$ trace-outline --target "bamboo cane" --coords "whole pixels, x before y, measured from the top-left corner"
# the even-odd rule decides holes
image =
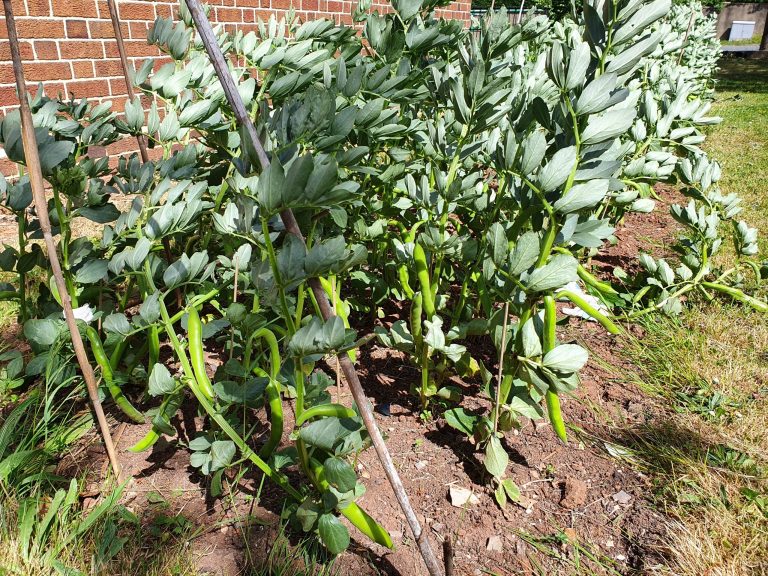
[[[696,12],[692,11],[690,16],[688,25],[685,33],[680,51],[677,60],[677,65],[679,66],[681,62],[683,56],[686,43],[694,20],[695,13]]]
[[[347,354],[342,354],[338,358],[354,400],[360,410],[361,416],[395,495],[417,543],[426,566],[431,576],[442,576],[442,570],[431,548],[427,533],[423,531],[381,434],[377,426],[370,406],[355,369]],[[220,81],[228,101],[238,121],[245,129],[261,166],[262,170],[268,167],[270,162],[228,68],[226,60],[216,39],[211,26],[198,0],[185,0],[199,34]],[[311,278],[308,282],[318,303],[322,316],[327,320],[335,315],[324,291],[317,278]],[[305,245],[305,240],[291,209],[287,209],[279,213],[285,228]]]
[[[73,312],[70,298],[64,279],[52,235],[36,138],[31,111],[29,105],[18,43],[18,38],[11,0],[3,0],[3,4],[16,85],[19,98],[23,148],[32,190],[35,208],[43,235],[51,268],[60,297],[66,322],[70,333],[74,349],[98,423],[105,445],[109,459],[119,483],[122,483],[121,471],[117,458],[107,422],[98,394],[96,381],[92,367],[89,362]]]
[[[114,0],[107,0],[107,3],[113,27],[119,55],[126,85],[127,95],[132,103],[135,98],[135,94],[133,88],[133,72],[127,60],[122,33],[120,27],[119,15]],[[142,133],[136,136],[138,144],[141,158],[143,163],[147,163],[149,159],[147,149],[146,138]]]
[[[107,0],[108,7],[110,14],[122,69],[126,86],[127,95],[132,103],[135,98],[135,93],[133,89],[134,81],[133,71],[127,60],[117,7],[116,0]],[[146,136],[139,133],[136,137],[142,162],[145,163],[149,161]],[[172,259],[172,253],[169,239],[167,237],[162,239],[162,243],[167,261],[170,263]],[[180,310],[183,306],[183,298],[180,290],[177,286],[174,290],[177,306]]]

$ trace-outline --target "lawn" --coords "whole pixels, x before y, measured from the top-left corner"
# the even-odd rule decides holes
[[[644,325],[646,332],[641,345],[629,345],[630,355],[638,369],[642,389],[661,398],[672,408],[665,421],[635,430],[635,442],[630,444],[631,461],[651,474],[655,482],[654,502],[672,519],[669,555],[671,573],[688,575],[715,574],[761,574],[768,570],[768,441],[765,432],[768,415],[765,400],[768,389],[768,326],[762,316],[732,305],[714,302],[695,305],[678,319],[660,319]],[[741,195],[744,218],[761,232],[761,253],[768,248],[768,195],[765,188],[768,177],[768,61],[726,58],[722,61],[714,110],[724,121],[709,133],[704,150],[723,164],[722,192]]]

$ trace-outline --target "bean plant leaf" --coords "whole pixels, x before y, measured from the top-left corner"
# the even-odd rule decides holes
[[[211,464],[211,472],[223,468],[224,468],[230,464],[236,453],[236,445],[230,440],[219,440],[212,443],[210,448]]]
[[[176,387],[176,382],[168,370],[164,365],[158,363],[153,366],[149,377],[148,386],[148,391],[151,396],[162,396],[172,393]]]
[[[331,453],[335,453],[337,447],[348,436],[360,430],[361,426],[360,422],[354,419],[346,418],[342,419],[334,417],[328,417],[311,423],[301,428],[299,435],[306,443]]]
[[[471,437],[474,431],[476,425],[479,421],[480,417],[469,413],[463,408],[453,408],[444,412],[444,417],[448,425],[466,435]]]
[[[586,363],[588,359],[588,354],[586,350],[579,345],[571,344],[563,344],[556,347],[545,355],[542,362],[544,366],[552,370],[565,373],[578,372]]]
[[[323,470],[326,480],[335,488],[340,492],[343,493],[353,490],[357,481],[357,476],[354,470],[349,463],[339,458],[332,457],[325,460],[323,466]]]
[[[529,231],[523,234],[518,240],[511,254],[509,264],[509,274],[513,276],[518,276],[535,264],[539,254],[539,236],[535,232]]]
[[[492,435],[489,440],[486,446],[484,464],[487,471],[496,478],[502,478],[505,472],[509,461],[509,457],[497,436]]]
[[[574,185],[565,195],[555,202],[553,206],[556,211],[560,213],[566,214],[574,212],[590,207],[594,206],[603,200],[608,192],[608,180],[604,179],[600,179]]]
[[[102,324],[104,330],[124,336],[128,335],[132,330],[130,323],[124,314],[114,313],[105,318]]]
[[[50,347],[56,340],[63,323],[52,319],[33,319],[27,321],[24,325],[24,335],[27,340],[36,345],[43,348]]]
[[[322,542],[331,554],[339,554],[348,548],[350,541],[350,536],[346,527],[337,517],[332,514],[327,513],[320,516],[318,520],[318,533]]]
[[[529,291],[538,292],[550,290],[561,287],[568,283],[577,281],[578,277],[577,271],[578,263],[576,259],[569,254],[555,254],[545,266],[536,269],[531,272],[527,279],[523,281]]]

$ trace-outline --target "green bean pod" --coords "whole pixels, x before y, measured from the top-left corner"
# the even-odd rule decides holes
[[[338,288],[334,290],[333,283],[335,283],[336,279],[331,280],[321,277],[317,277],[331,302],[335,312],[343,321],[345,328],[351,328],[348,317],[345,305],[340,296]],[[350,358],[353,362],[356,362],[357,355],[355,350],[349,350],[347,353]]]
[[[144,423],[145,419],[143,414],[135,408],[125,396],[119,386],[115,383],[113,373],[109,359],[104,351],[99,335],[93,327],[89,326],[86,329],[86,335],[89,341],[94,357],[102,372],[103,379],[114,401],[124,414],[136,423]]]
[[[554,297],[548,294],[543,297],[544,313],[543,352],[545,354],[555,348],[556,344],[556,307]],[[545,400],[550,421],[556,434],[563,442],[567,442],[567,437],[565,425],[562,416],[559,397],[551,385],[545,394]]]
[[[265,460],[269,458],[281,442],[283,430],[283,421],[284,423],[282,401],[279,388],[277,384],[274,380],[270,380],[266,388],[265,392],[270,411],[270,435],[267,441],[260,451],[259,456]]]
[[[142,439],[132,446],[128,448],[128,451],[136,453],[142,452],[148,449],[155,444],[160,437],[160,433],[156,430],[157,429],[153,426]]]
[[[435,313],[435,306],[432,293],[432,289],[427,262],[426,254],[421,244],[415,243],[413,253],[420,290],[422,294],[423,309],[427,319],[431,320]]]
[[[621,333],[621,329],[616,325],[605,315],[596,308],[588,303],[586,300],[577,294],[566,290],[564,290],[558,293],[557,298],[566,298],[593,318],[610,333],[616,335]]]
[[[296,420],[296,427],[300,426],[307,421],[313,418],[319,417],[353,418],[357,415],[354,410],[338,404],[323,404],[321,405],[314,406],[304,411]]]
[[[705,287],[730,296],[734,299],[748,305],[757,311],[765,313],[768,312],[768,304],[756,298],[750,296],[746,294],[741,290],[713,282],[704,281],[700,284]]]
[[[154,424],[142,439],[141,439],[127,450],[136,453],[144,451],[153,446],[162,435],[162,433]],[[174,394],[165,396],[160,406],[159,413],[164,416],[175,413],[181,404],[184,395]]]
[[[148,370],[151,370],[154,365],[159,362],[160,343],[159,336],[159,331],[157,326],[153,324],[150,326],[148,338],[148,347],[149,351],[148,362]]]
[[[406,264],[402,264],[398,266],[398,276],[402,290],[407,299],[412,299],[414,296],[414,292],[410,285],[410,278],[407,265]]]
[[[561,412],[560,401],[558,395],[550,389],[546,392],[545,396],[548,413],[553,429],[560,440],[567,443],[567,435],[565,426]]]
[[[386,529],[381,526],[378,522],[369,515],[358,505],[353,502],[340,511],[360,532],[376,543],[391,549],[393,548],[393,543],[391,538]]]
[[[635,304],[639,302],[650,290],[652,286],[651,285],[647,285],[643,287],[633,296],[632,301],[632,303]]]
[[[414,293],[411,305],[410,318],[411,327],[410,328],[414,341],[416,352],[420,351],[423,344],[422,319],[423,303],[423,299],[421,291]]]
[[[190,360],[196,381],[201,391],[210,402],[214,397],[214,393],[212,385],[206,371],[202,334],[203,327],[198,313],[195,307],[190,307],[188,314],[188,335]]]
[[[387,531],[358,505],[354,501],[342,509],[338,509],[360,532],[376,543],[391,549],[393,545],[391,538]],[[311,464],[314,478],[316,482],[316,487],[322,492],[328,491],[330,487],[329,483],[325,480],[324,475],[323,467],[318,461],[313,458]]]
[[[113,351],[109,359],[109,364],[113,371],[117,370],[117,369],[124,354],[127,349],[128,344],[128,340],[125,338],[118,342]]]
[[[605,294],[617,295],[618,293],[610,283],[598,279],[580,264],[578,264],[577,271],[578,276],[588,285],[602,293]]]

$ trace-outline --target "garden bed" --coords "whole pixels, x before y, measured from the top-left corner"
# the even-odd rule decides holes
[[[374,344],[361,351],[358,370],[366,392],[376,409],[376,418],[416,511],[436,542],[453,537],[457,573],[528,574],[538,571],[549,574],[568,566],[588,565],[594,570],[624,574],[662,564],[668,520],[648,502],[651,480],[615,458],[629,428],[664,418],[664,408],[637,388],[633,375],[640,372],[622,352],[625,338],[642,337],[642,328],[630,325],[628,336],[612,337],[594,323],[571,317],[559,329],[559,339],[584,344],[593,355],[583,374],[582,384],[573,397],[564,398],[563,410],[572,432],[567,446],[561,443],[547,423],[527,421],[520,430],[507,435],[504,444],[511,456],[510,475],[521,489],[521,503],[499,509],[469,440],[439,419],[426,422],[419,418],[418,400],[407,390],[419,377],[418,370],[403,361],[403,353]],[[161,439],[151,451],[135,454],[124,450],[142,438],[150,426],[126,424],[118,442],[121,463],[133,479],[123,500],[148,525],[169,523],[170,537],[184,543],[190,531],[171,529],[186,526],[196,535],[191,542],[200,571],[230,576],[249,568],[264,568],[275,558],[268,553],[281,537],[284,494],[255,472],[246,473],[230,496],[212,499],[207,480],[189,465],[189,454],[181,445]],[[375,513],[396,543],[391,551],[352,534],[353,546],[332,565],[343,574],[421,574],[420,555],[372,448],[360,455],[357,470],[367,489],[360,503]],[[629,214],[617,235],[633,251],[646,250],[658,257],[667,255],[666,246],[675,236],[676,225],[665,206],[649,214]],[[68,475],[88,469],[92,487],[99,484],[107,462],[99,447],[75,450],[76,460],[65,463]],[[181,442],[187,442],[204,427],[191,402],[173,422]],[[455,378],[451,383],[465,389],[466,409],[489,408],[477,394],[478,383]],[[622,265],[624,252],[609,245],[593,259],[597,267]],[[451,486],[472,490],[479,502],[459,507],[451,505]],[[660,186],[657,190],[664,204],[679,202],[680,196],[673,188]],[[477,337],[473,343],[480,356],[493,352],[489,342]],[[352,401],[343,381],[338,398],[343,405]],[[288,533],[289,546],[300,546],[296,536]],[[293,425],[292,414],[286,414],[286,431]],[[208,357],[212,367],[220,362],[216,354]]]

